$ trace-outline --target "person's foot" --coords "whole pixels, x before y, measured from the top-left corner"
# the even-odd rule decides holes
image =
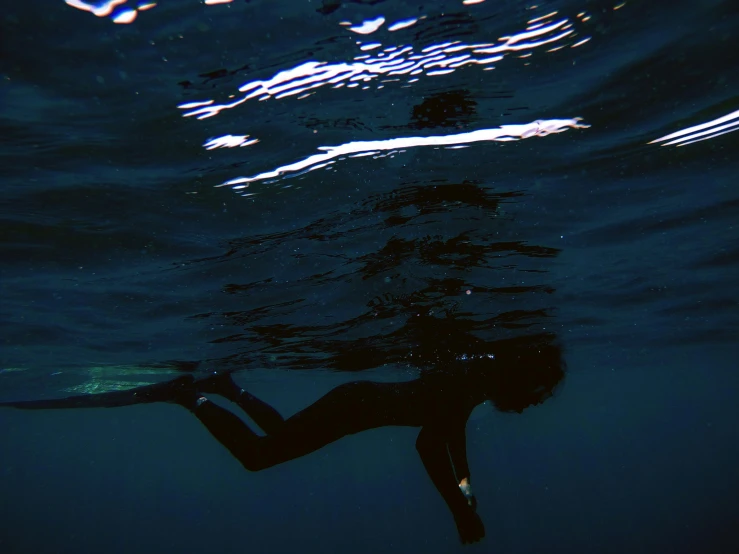
[[[234,402],[238,401],[240,395],[242,390],[233,380],[230,372],[215,373],[201,380],[196,381],[194,384],[195,389],[201,393],[206,393],[217,394],[229,400]]]

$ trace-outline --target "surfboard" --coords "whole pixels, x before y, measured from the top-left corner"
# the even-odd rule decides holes
[[[19,401],[1,402],[0,407],[32,410],[37,409],[69,409],[92,408],[109,408],[127,406],[144,403],[172,401],[173,393],[180,387],[191,383],[195,380],[192,375],[183,375],[172,380],[134,388],[127,390],[103,393],[78,395],[54,399]]]

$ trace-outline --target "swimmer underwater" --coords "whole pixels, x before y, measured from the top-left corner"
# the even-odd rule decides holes
[[[462,543],[475,543],[485,536],[484,525],[476,511],[477,502],[472,492],[465,431],[467,420],[475,407],[489,400],[498,411],[518,413],[549,398],[564,376],[563,353],[548,334],[533,337],[496,341],[493,355],[472,356],[439,370],[424,373],[416,380],[394,383],[357,381],[337,386],[308,407],[285,419],[276,410],[235,383],[230,373],[216,373],[197,380],[189,374],[167,382],[128,390],[50,400],[0,403],[0,407],[13,407],[21,409],[42,409],[116,407],[143,403],[164,402],[179,404],[196,416],[214,437],[249,471],[259,471],[311,453],[345,436],[384,426],[407,426],[420,428],[415,446],[428,475],[451,512]],[[239,416],[207,399],[208,394],[219,395],[236,404],[265,432],[259,436]]]

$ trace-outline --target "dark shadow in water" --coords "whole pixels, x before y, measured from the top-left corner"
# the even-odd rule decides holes
[[[343,0],[345,1],[337,0],[322,0],[320,8],[316,9],[317,12],[323,15],[329,15],[333,13],[344,5],[350,4],[369,5],[381,4],[385,0]]]
[[[442,127],[466,127],[475,121],[477,113],[477,103],[466,90],[444,92],[428,96],[420,103],[413,107],[411,119],[408,127],[415,129],[430,129]]]
[[[337,211],[292,230],[234,238],[225,244],[223,255],[188,262],[217,269],[226,263],[238,274],[243,263],[256,268],[262,259],[317,268],[314,272],[290,272],[289,279],[269,278],[246,282],[227,282],[222,286],[224,309],[197,313],[189,317],[224,330],[209,341],[232,350],[221,358],[208,360],[208,364],[221,370],[276,366],[295,369],[327,368],[344,371],[357,371],[395,363],[424,367],[451,356],[472,351],[468,348],[448,354],[428,350],[443,343],[444,328],[451,327],[482,336],[500,338],[540,332],[540,326],[550,315],[547,297],[554,290],[546,284],[547,260],[560,254],[558,249],[526,242],[518,235],[505,231],[511,224],[504,205],[518,200],[522,193],[492,190],[476,183],[408,184],[359,202],[349,211]],[[338,290],[342,300],[327,304]]]
[[[195,83],[189,80],[180,81],[177,84],[186,90],[191,90],[205,91],[215,88],[225,82],[230,82],[236,76],[250,69],[250,66],[247,64],[233,70],[223,68],[199,74],[199,81]]]

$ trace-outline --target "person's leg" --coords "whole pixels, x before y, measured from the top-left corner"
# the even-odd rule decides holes
[[[188,395],[182,394],[174,400],[186,408],[198,418],[213,436],[217,440],[232,453],[235,458],[247,469],[251,471],[257,471],[271,465],[265,462],[260,444],[263,438],[254,433],[240,418],[228,410],[217,405],[193,390]]]
[[[259,436],[255,433],[236,415],[206,399],[194,387],[188,395],[181,394],[174,400],[189,409],[224,446],[250,471],[258,471],[313,452],[346,435],[389,424],[405,424],[388,420],[388,395],[392,403],[405,406],[409,403],[398,396],[389,384],[356,382],[338,386],[314,403],[281,423],[275,433]],[[247,411],[255,406],[269,414],[273,409],[260,400],[249,394],[248,401],[241,395]],[[271,423],[277,426],[276,420]]]
[[[195,384],[196,389],[200,392],[217,394],[237,404],[268,436],[279,432],[284,423],[284,419],[274,408],[238,386],[233,380],[230,373],[225,372],[214,375]]]

